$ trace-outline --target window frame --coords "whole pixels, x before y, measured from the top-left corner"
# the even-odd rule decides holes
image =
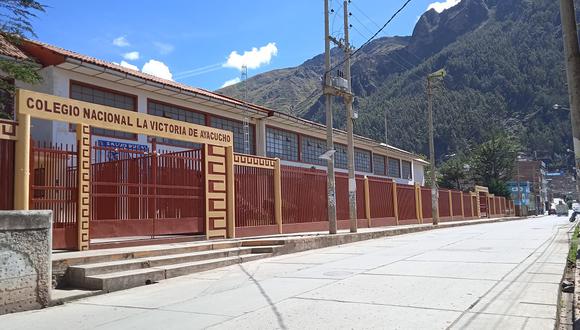
[[[280,160],[303,163],[301,155],[301,133],[277,127],[278,126],[265,125],[265,146],[266,156],[269,157],[268,154],[268,129],[272,129],[280,131],[291,134],[296,135],[297,146],[296,150],[297,154],[297,156],[296,160],[294,160],[284,159],[280,157],[279,156]]]
[[[177,108],[182,110],[187,111],[201,115],[204,117],[204,126],[207,126],[208,118],[209,114],[190,108],[175,104],[162,101],[152,98],[147,98],[147,115],[151,115],[153,116],[160,117],[160,116],[149,114],[149,107],[150,103],[155,103],[166,106]],[[155,140],[156,144],[161,145],[174,147],[187,149],[188,147],[181,146],[177,144],[169,142],[158,142],[159,137],[155,137],[156,141]],[[167,119],[176,120],[176,119],[167,118]],[[200,125],[201,124],[191,123],[192,124]],[[148,141],[151,142],[151,138],[149,138]],[[164,116],[160,118],[165,118]],[[188,122],[182,121],[188,123]],[[180,121],[182,120],[177,120]]]
[[[134,102],[134,109],[126,109],[114,107],[113,108],[121,110],[126,111],[138,112],[138,95],[132,94],[95,85],[83,82],[77,80],[69,79],[69,98],[74,100],[100,105],[102,105],[98,103],[90,102],[74,99],[72,97],[72,91],[73,85],[76,85],[97,90],[104,92],[120,95],[132,98]],[[134,133],[129,133],[133,137],[120,137],[109,134],[93,133],[93,130],[91,128],[91,135],[112,138],[121,140],[138,141],[138,134]],[[69,132],[76,132],[76,124],[69,124]]]
[[[413,163],[410,161],[401,159],[401,178],[407,180],[413,180]],[[403,168],[404,170],[404,163],[408,163],[409,165],[408,170],[409,168],[409,175],[408,177],[404,177]]]
[[[401,163],[401,159],[397,158],[388,157],[387,166],[387,176],[393,178],[397,178],[401,179],[402,178]],[[398,165],[398,176],[395,176],[391,175],[390,168],[390,160],[397,161]]]
[[[211,125],[211,119],[213,118],[232,121],[241,124],[243,127],[243,121],[224,116],[217,115],[208,113],[206,117],[206,125],[207,127],[216,128],[212,126]],[[257,155],[257,145],[256,140],[257,142],[256,129],[256,125],[251,123],[249,125],[253,133],[254,138],[252,143],[249,144],[251,144],[251,148],[253,148],[254,154],[250,153],[250,155]],[[232,131],[232,136],[235,140],[234,134]],[[240,152],[234,151],[238,154]],[[215,129],[219,129],[221,128],[217,128]]]
[[[388,157],[384,155],[373,153],[372,158],[373,156],[373,173],[374,175],[387,176],[387,161]],[[381,173],[377,173],[376,171],[378,167],[375,163],[375,158],[381,158],[383,159],[382,168],[382,175]]]
[[[373,173],[373,154],[371,150],[369,150],[361,148],[356,148],[355,146],[354,151],[354,165],[355,171],[366,173]],[[360,169],[357,169],[357,151],[358,151],[360,155],[361,153],[368,154],[369,157],[368,162],[368,171]]]

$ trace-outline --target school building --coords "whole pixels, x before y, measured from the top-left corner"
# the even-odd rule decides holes
[[[37,63],[43,81],[30,86],[16,80],[15,86],[22,91],[14,104],[6,103],[1,110],[20,122],[0,119],[0,168],[2,189],[6,192],[0,200],[0,209],[10,209],[13,205],[33,209],[53,209],[55,248],[86,249],[100,239],[119,237],[183,234],[202,234],[208,237],[231,237],[328,229],[326,205],[326,161],[318,157],[326,152],[326,129],[323,125],[202,89],[163,79],[111,63],[36,41],[25,41],[17,47],[5,43],[5,57]],[[361,226],[373,226],[420,223],[431,216],[430,188],[423,187],[425,162],[413,153],[360,136],[355,136],[355,165],[357,177],[357,217]],[[443,219],[475,218],[480,216],[478,204],[493,205],[493,215],[506,213],[506,201],[483,199],[477,194],[440,190],[441,215]],[[344,131],[334,130],[335,151],[337,215],[340,228],[348,227],[348,197],[346,135]],[[11,153],[16,156],[13,169],[6,157]]]

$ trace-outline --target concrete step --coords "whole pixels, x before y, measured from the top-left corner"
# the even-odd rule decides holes
[[[68,268],[69,275],[71,279],[94,275],[117,272],[161,266],[171,264],[181,263],[220,258],[245,254],[253,253],[256,248],[250,247],[245,248],[234,248],[175,254],[139,258],[88,264],[72,266]],[[273,251],[272,247],[269,249],[260,247],[256,253],[268,253]]]
[[[206,260],[173,264],[169,265],[163,265],[156,267],[129,270],[117,272],[96,275],[86,276],[84,282],[85,288],[93,290],[102,290],[106,292],[111,292],[154,283],[164,279],[190,274],[254,260],[265,258],[271,255],[270,253],[259,253],[253,254],[238,255]]]

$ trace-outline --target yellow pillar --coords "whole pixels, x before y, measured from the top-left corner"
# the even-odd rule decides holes
[[[90,237],[89,233],[90,203],[90,164],[91,160],[90,139],[90,126],[78,124],[76,128],[77,140],[77,177],[78,187],[77,192],[78,196],[77,209],[77,230],[78,234],[77,238],[78,250],[81,251],[89,250]]]
[[[461,201],[460,199],[461,204],[462,218],[465,219],[464,201],[464,194],[462,190],[460,193],[460,195]]]
[[[365,211],[365,215],[368,222],[368,226],[370,229],[371,225],[371,218],[370,199],[370,195],[369,180],[367,176],[365,176],[364,179],[364,191]]]
[[[420,223],[423,223],[422,204],[421,194],[420,185],[417,183],[415,183],[415,197],[416,211],[417,217]]]
[[[18,112],[18,122],[17,139],[15,147],[14,199],[14,210],[29,210],[29,195],[30,185],[29,181],[30,177],[30,115],[20,114],[18,96],[16,99],[16,108]]]
[[[453,220],[453,209],[452,194],[451,190],[448,190],[449,201],[449,205],[451,220]]]
[[[234,154],[233,147],[226,147],[226,180],[227,184],[226,193],[226,198],[227,202],[226,205],[227,209],[226,214],[227,219],[226,222],[227,229],[226,230],[227,234],[227,238],[235,238],[235,195],[234,158]]]
[[[281,235],[283,233],[282,210],[281,182],[281,170],[280,159],[276,158],[275,162],[274,173],[274,212],[275,220],[278,226],[278,231]]]
[[[397,188],[397,183],[393,181],[393,190],[392,188],[393,194],[393,200],[394,214],[397,226],[399,224],[398,207]]]

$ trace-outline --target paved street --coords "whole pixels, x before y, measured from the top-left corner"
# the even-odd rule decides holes
[[[566,259],[569,224],[566,218],[552,216],[526,220],[451,228],[380,239],[256,261],[170,280],[152,285],[90,298],[39,311],[0,316],[0,329],[174,329],[197,328],[236,329],[330,329],[349,328],[432,329],[552,329],[555,323],[558,289]]]

